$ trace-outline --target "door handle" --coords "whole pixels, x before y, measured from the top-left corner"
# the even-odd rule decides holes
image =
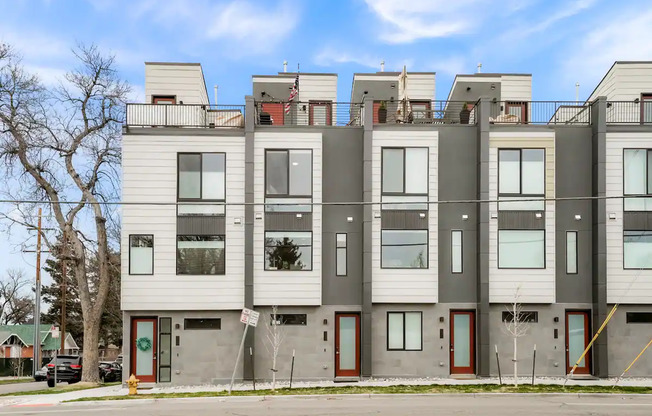
[[[157,358],[157,356],[155,352],[153,354],[153,360],[156,360]]]
[[[451,352],[454,352],[454,348],[452,346],[450,349]]]

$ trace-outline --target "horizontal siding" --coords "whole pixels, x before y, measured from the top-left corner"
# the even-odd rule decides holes
[[[501,78],[501,97],[502,101],[532,101],[532,76],[512,75],[503,75]]]
[[[555,303],[555,202],[549,200],[546,204],[545,221],[545,250],[546,256],[545,269],[498,269],[498,219],[490,218],[489,233],[489,302],[494,303],[508,303],[513,301],[517,288],[519,288],[519,302],[524,303]],[[555,185],[554,133],[491,133],[490,137],[489,166],[489,198],[494,201],[498,196],[498,148],[546,148],[546,197],[555,198]],[[498,212],[497,203],[490,203],[490,210],[493,214]]]
[[[435,100],[435,74],[412,74],[408,73],[407,82],[407,95],[410,100],[426,100],[431,101]]]
[[[606,199],[606,210],[607,278],[607,303],[652,304],[652,270],[624,270],[623,265],[623,200],[618,198]],[[652,148],[652,135],[648,133],[607,133],[606,144],[606,196],[623,195],[623,148]],[[616,219],[609,219],[608,215],[612,213],[616,214]]]
[[[321,305],[321,274],[322,209],[321,205],[315,205],[312,212],[313,252],[311,271],[265,271],[264,266],[264,241],[265,223],[264,219],[254,221],[254,302],[255,306],[284,305]],[[299,148],[313,150],[313,202],[320,203],[322,199],[322,134],[316,132],[296,133],[260,132],[255,134],[254,147],[254,188],[255,202],[262,205],[265,201],[265,149],[270,148],[285,149]],[[256,213],[263,213],[263,206],[255,206]]]
[[[244,218],[244,207],[235,205],[227,206],[225,218],[226,236],[226,274],[222,276],[176,276],[176,205],[151,206],[125,205],[122,209],[122,247],[127,248],[122,250],[122,309],[143,311],[154,310],[217,310],[240,309],[244,304],[244,226],[234,224],[234,218]],[[226,152],[226,198],[229,203],[244,203],[244,137],[123,135],[123,200],[130,203],[145,202],[175,203],[177,192],[177,153],[182,152]],[[128,242],[129,234],[154,234],[154,276],[132,276],[128,274],[129,257]]]
[[[436,204],[431,204],[428,210],[429,243],[428,258],[428,269],[381,269],[381,219],[373,217],[372,224],[372,303],[438,303],[438,238],[438,208]],[[396,130],[392,131],[373,131],[372,160],[372,201],[381,201],[381,147],[429,147],[429,200],[438,200],[438,177],[437,173],[438,159],[438,131],[421,131]],[[380,211],[380,206],[374,206],[373,211]]]
[[[177,103],[183,102],[185,104],[209,104],[206,88],[201,66],[197,65],[155,65],[149,64],[145,66],[145,88],[146,102],[150,104],[152,95],[173,95],[177,97]]]
[[[600,96],[606,96],[607,100],[616,101],[631,101],[641,96],[641,93],[652,93],[652,63],[637,63],[635,64],[616,64],[607,74],[592,94],[589,100],[593,100]]]
[[[337,102],[337,75],[300,75],[299,82],[299,95],[298,100],[302,102],[308,102],[313,100],[322,101],[328,101]],[[302,123],[308,124],[309,118],[309,108],[307,105],[305,111],[301,108],[298,109],[299,114],[297,119]],[[333,104],[332,113],[332,123],[336,126],[337,111],[336,104]]]

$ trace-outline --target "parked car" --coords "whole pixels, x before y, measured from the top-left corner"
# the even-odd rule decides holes
[[[119,354],[116,359],[115,362],[122,365],[123,361],[123,354]]]
[[[99,366],[100,380],[104,382],[113,382],[122,380],[122,367],[119,363],[115,362],[100,362]]]
[[[71,384],[79,382],[81,380],[82,368],[82,357],[75,355],[61,355],[52,360],[47,366],[48,369],[47,374],[47,382],[49,387],[54,387],[55,383],[55,366],[56,368],[56,381],[59,382],[65,381]]]
[[[47,378],[47,373],[48,369],[47,366],[48,365],[44,366],[40,369],[35,372],[34,379],[36,381],[45,381]]]

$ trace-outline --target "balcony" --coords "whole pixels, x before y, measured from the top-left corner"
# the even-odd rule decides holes
[[[489,123],[497,125],[515,125],[589,125],[591,122],[591,105],[572,101],[493,101],[489,103],[490,112]]]
[[[168,127],[191,128],[244,128],[244,105],[212,105],[190,104],[127,104],[125,126],[130,127]]]
[[[473,102],[453,101],[445,101],[412,100],[408,101],[374,101],[373,120],[375,125],[390,124],[433,124],[437,125],[448,124],[453,124],[472,125],[476,124],[476,108],[478,103]]]
[[[607,101],[606,107],[606,123],[609,124],[632,125],[643,125],[652,126],[652,100],[641,100],[637,99],[633,101]]]
[[[299,102],[295,101],[290,102],[286,101],[255,101],[255,125],[281,126],[362,126],[363,107],[362,103],[357,103],[322,101],[314,100],[316,101]]]

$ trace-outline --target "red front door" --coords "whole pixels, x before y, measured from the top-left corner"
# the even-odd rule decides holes
[[[566,311],[566,359],[567,375],[571,370],[581,356],[588,345],[590,334],[590,327],[589,312],[585,311]],[[573,374],[590,374],[591,364],[591,350],[589,350],[583,359],[579,362],[578,366]]]
[[[450,370],[451,374],[475,374],[475,311],[451,311],[450,316]]]
[[[352,313],[337,313],[335,317],[335,377],[356,377],[360,376],[360,315]]]
[[[157,364],[157,318],[133,318],[131,326],[131,358],[130,373],[135,375],[141,382],[157,382]]]
[[[285,105],[284,103],[263,102],[261,107],[262,112],[269,114],[271,118],[271,125],[284,125]]]

